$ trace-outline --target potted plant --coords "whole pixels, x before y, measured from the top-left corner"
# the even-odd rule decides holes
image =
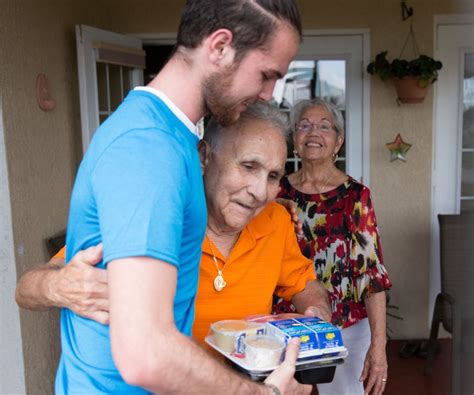
[[[372,75],[377,75],[384,81],[391,78],[394,82],[399,101],[403,103],[418,103],[424,100],[428,86],[436,81],[438,76],[438,72],[442,67],[442,63],[426,55],[419,55],[417,58],[410,61],[402,59],[395,59],[391,62],[386,58],[388,51],[384,51],[376,55],[375,60],[367,66],[367,72]]]

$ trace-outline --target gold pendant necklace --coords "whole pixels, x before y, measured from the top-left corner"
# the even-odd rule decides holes
[[[222,270],[220,269],[213,249],[211,243],[210,239],[208,237],[208,241],[214,263],[216,267],[218,273],[213,282],[214,287],[217,292],[221,292],[226,286],[227,285],[224,279],[223,275],[223,271],[224,267]]]

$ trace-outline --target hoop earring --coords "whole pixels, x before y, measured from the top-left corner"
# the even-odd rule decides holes
[[[297,150],[295,149],[293,149],[293,153],[295,158],[299,158],[297,157],[299,156]]]
[[[336,162],[338,158],[338,154],[337,153],[333,153],[332,155],[333,159],[334,164]]]

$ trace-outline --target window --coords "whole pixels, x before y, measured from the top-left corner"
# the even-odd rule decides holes
[[[99,112],[99,123],[101,124],[108,116],[112,114],[128,93],[133,88],[131,82],[131,74],[133,70],[131,67],[121,66],[107,63],[97,62],[97,67],[96,71],[97,75],[97,81]]]
[[[464,53],[464,68],[462,100],[462,132],[461,161],[461,185],[460,208],[461,212],[474,212],[474,52]]]
[[[137,38],[118,34],[83,25],[76,25],[76,40],[77,48],[81,114],[81,120],[83,151],[86,151],[92,137],[98,127],[117,107],[132,87],[143,84],[143,69],[145,65],[145,53],[142,49],[142,41]]]

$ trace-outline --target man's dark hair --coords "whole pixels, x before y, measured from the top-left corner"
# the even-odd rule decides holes
[[[251,49],[259,48],[266,44],[268,39],[274,31],[278,22],[284,21],[294,28],[297,33],[302,37],[302,27],[298,9],[294,0],[187,0],[181,19],[177,39],[177,47],[181,46],[192,49],[198,47],[205,38],[215,31],[222,28],[230,30],[233,34],[233,46],[236,51],[236,59],[242,59],[246,52]]]

